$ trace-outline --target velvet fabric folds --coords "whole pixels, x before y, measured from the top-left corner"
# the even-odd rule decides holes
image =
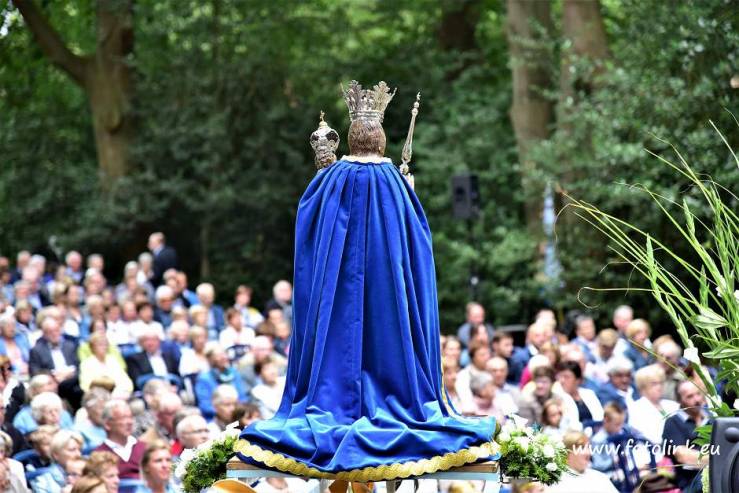
[[[285,390],[279,410],[272,419],[255,422],[244,430],[236,448],[241,460],[305,476],[324,477],[329,473],[349,480],[370,481],[418,475],[488,458],[496,455],[494,418],[462,417],[451,407],[442,384],[437,293],[430,229],[418,198],[391,161],[378,159],[372,163],[346,156],[315,176],[301,199],[296,223],[293,328]]]

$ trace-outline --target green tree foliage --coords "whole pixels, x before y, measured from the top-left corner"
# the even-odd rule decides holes
[[[591,94],[581,94],[576,106],[569,114],[567,132],[559,132],[539,150],[541,163],[547,174],[560,181],[570,196],[593,203],[646,229],[677,239],[677,234],[646,196],[635,191],[629,185],[639,184],[678,202],[684,197],[697,205],[697,192],[646,153],[645,148],[674,160],[668,141],[679,147],[689,161],[722,183],[736,183],[739,173],[726,148],[710,126],[709,119],[724,130],[734,146],[739,142],[739,131],[730,110],[737,111],[737,91],[729,86],[739,57],[739,18],[735,6],[723,1],[667,3],[634,1],[609,2],[605,11],[613,59],[606,69],[599,88]],[[582,286],[607,287],[645,286],[628,267],[616,264],[618,259],[606,246],[605,239],[584,234],[590,226],[582,222],[575,222],[559,232],[565,286],[557,300],[562,306],[573,306],[578,291]],[[653,320],[665,320],[648,297],[610,293],[580,292],[585,303],[607,308],[626,301],[635,304],[641,313],[651,312]],[[592,67],[583,62],[576,67],[578,80],[588,80]],[[561,178],[574,173],[578,178],[567,183]],[[599,272],[608,262],[609,268]]]
[[[104,252],[114,278],[124,262],[143,250],[147,233],[162,229],[177,249],[193,281],[213,280],[225,303],[238,283],[255,285],[258,303],[265,300],[275,279],[292,277],[293,232],[297,200],[314,173],[308,135],[316,128],[320,109],[342,136],[341,153],[345,153],[348,118],[338,87],[353,78],[367,84],[383,79],[400,88],[385,117],[389,156],[398,161],[416,91],[423,91],[412,162],[419,194],[433,230],[443,330],[450,331],[463,319],[470,263],[475,262],[480,280],[479,295],[496,324],[525,322],[543,302],[571,308],[580,285],[624,285],[629,272],[598,273],[608,254],[591,255],[583,246],[562,241],[560,251],[565,269],[565,288],[544,295],[535,245],[526,230],[517,153],[508,114],[511,102],[511,80],[505,30],[505,2],[498,0],[374,2],[369,0],[300,2],[284,0],[206,1],[142,0],[135,2],[134,97],[135,127],[133,170],[106,194],[100,192],[88,105],[83,93],[45,60],[9,1],[0,2],[0,133],[0,253],[11,254],[21,248],[45,250],[50,236],[57,236],[62,247]],[[734,94],[728,87],[732,67],[737,67],[737,19],[729,4],[721,0],[673,5],[633,1],[605,3],[605,14],[613,59],[606,73],[605,90],[577,102],[570,138],[557,134],[537,150],[544,180],[557,180],[566,168],[583,169],[581,180],[565,184],[569,193],[650,224],[660,220],[614,181],[645,182],[676,194],[680,190],[670,175],[650,164],[641,147],[663,148],[649,136],[650,132],[686,145],[708,165],[728,162],[706,126],[710,117],[726,127]],[[94,44],[94,16],[88,1],[44,2],[44,12],[76,53],[88,52]],[[467,225],[452,218],[450,177],[466,170],[478,173],[483,204],[481,218],[473,224],[474,242],[469,241]],[[449,26],[473,31],[459,47],[449,42]],[[588,150],[577,144],[587,135],[593,142]],[[555,39],[553,51],[568,49]]]

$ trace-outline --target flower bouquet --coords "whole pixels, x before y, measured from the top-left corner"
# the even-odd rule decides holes
[[[526,427],[526,420],[518,416],[510,416],[494,440],[500,445],[500,463],[501,469],[506,477],[511,478],[531,479],[549,485],[557,483],[567,468],[567,452],[562,442],[555,439],[537,429],[530,427]]]
[[[185,493],[199,493],[203,490],[210,488],[215,482],[226,478],[227,463],[234,455],[234,445],[238,439],[240,433],[238,421],[228,425],[217,439],[208,441],[202,444],[195,449],[187,449],[180,455],[180,460],[175,466],[174,476],[182,483],[182,488]]]

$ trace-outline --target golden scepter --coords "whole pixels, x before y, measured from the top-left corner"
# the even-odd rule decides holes
[[[414,188],[414,177],[410,172],[409,165],[412,155],[412,143],[416,117],[418,113],[420,104],[420,92],[419,92],[411,110],[412,115],[408,133],[402,152],[401,160],[401,164],[399,168],[401,173],[406,179],[412,188]]]

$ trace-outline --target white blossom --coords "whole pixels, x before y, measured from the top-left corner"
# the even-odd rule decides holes
[[[176,478],[180,479],[181,480],[183,479],[186,473],[186,468],[187,462],[183,460],[181,460],[177,465],[174,473]]]
[[[500,443],[504,443],[510,441],[511,438],[510,434],[506,431],[501,431],[497,437],[497,441]]]
[[[520,447],[522,451],[527,451],[529,446],[529,439],[525,437],[518,437],[514,439],[514,442]]]
[[[199,452],[207,450],[211,448],[214,442],[214,440],[210,439],[205,442],[199,445],[198,445],[196,450]]]
[[[555,462],[550,462],[545,466],[547,470],[551,472],[555,472],[558,468],[558,467]]]
[[[553,446],[549,444],[548,444],[543,447],[542,451],[544,456],[548,458],[551,458],[555,456],[555,450]]]
[[[180,455],[180,457],[181,461],[186,463],[189,462],[196,457],[197,454],[195,449],[185,449]]]

